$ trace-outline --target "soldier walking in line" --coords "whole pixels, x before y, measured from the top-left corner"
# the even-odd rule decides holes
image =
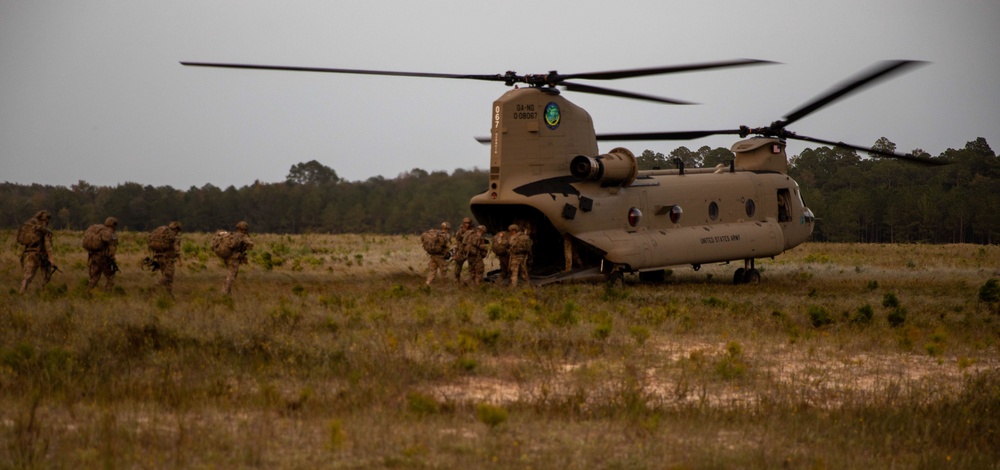
[[[426,285],[430,285],[439,273],[443,276],[447,274],[448,264],[446,257],[448,251],[451,238],[450,233],[450,223],[446,222],[441,222],[440,230],[432,229],[425,232],[421,235],[421,242],[423,247],[429,256],[428,271],[426,281]]]
[[[93,224],[83,234],[82,247],[88,251],[88,266],[89,276],[88,289],[93,289],[99,282],[102,275],[106,278],[104,291],[111,292],[115,283],[115,275],[119,270],[116,260],[116,251],[118,240],[116,232],[119,221],[114,217],[108,217],[103,224]]]
[[[501,231],[494,235],[491,244],[491,250],[497,257],[499,263],[500,273],[498,280],[503,283],[510,281],[510,232]]]
[[[461,275],[464,263],[467,261],[468,255],[465,251],[465,237],[472,232],[471,219],[466,217],[455,233],[455,252],[454,256],[455,268],[455,272],[454,279],[456,284],[461,284]]]
[[[228,274],[222,290],[223,294],[230,295],[233,284],[239,272],[240,265],[248,262],[246,254],[248,250],[253,248],[254,245],[248,234],[248,223],[244,221],[240,221],[236,226],[236,231],[231,233],[222,231],[216,233],[212,241],[213,249],[217,255],[223,259],[228,269]]]
[[[153,253],[151,262],[154,271],[159,270],[161,274],[158,284],[164,287],[167,292],[172,298],[173,294],[172,289],[175,271],[175,264],[180,255],[180,242],[179,233],[181,229],[181,224],[175,221],[166,226],[160,226],[150,234],[148,246]]]
[[[58,268],[51,262],[52,244],[52,231],[47,227],[52,217],[48,211],[41,210],[21,226],[17,234],[17,242],[25,246],[21,255],[21,264],[23,272],[23,277],[19,293],[24,294],[39,268],[43,269],[44,275],[43,288],[51,279],[52,275]]]
[[[517,287],[519,277],[523,279],[530,284],[530,278],[527,266],[527,260],[532,248],[532,242],[526,227],[523,232],[517,225],[510,225],[508,230],[511,234],[510,241],[510,259],[511,285]]]
[[[488,253],[489,245],[485,236],[486,232],[486,227],[480,224],[477,228],[471,231],[465,237],[465,251],[468,260],[470,277],[469,284],[476,286],[480,286],[484,278],[484,259]]]

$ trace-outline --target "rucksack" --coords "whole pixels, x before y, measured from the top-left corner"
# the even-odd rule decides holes
[[[530,252],[532,248],[532,240],[527,234],[521,233],[517,236],[512,238],[510,247],[512,251],[516,254],[525,254]]]
[[[431,229],[421,234],[421,242],[424,249],[428,254],[435,255],[443,255],[447,247],[447,238],[440,235],[439,231],[435,229]]]
[[[105,250],[107,247],[107,241],[103,239],[102,235],[104,230],[106,227],[102,224],[94,224],[87,228],[83,234],[82,247],[89,252],[97,252]]]
[[[492,250],[496,255],[501,256],[508,254],[510,245],[508,233],[501,232],[494,236],[491,245]]]
[[[27,246],[31,246],[39,243],[42,239],[39,228],[36,224],[30,222],[22,224],[17,233],[17,242],[22,245]]]
[[[159,253],[169,252],[173,249],[174,241],[176,235],[174,231],[167,226],[160,226],[149,234],[148,247],[153,251]]]
[[[213,236],[211,240],[211,246],[214,253],[221,258],[226,259],[232,256],[235,252],[236,245],[235,238],[232,233],[224,230],[218,230]]]

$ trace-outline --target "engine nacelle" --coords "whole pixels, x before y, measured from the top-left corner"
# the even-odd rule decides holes
[[[634,154],[625,148],[619,147],[612,150],[608,153],[596,157],[578,156],[571,161],[570,171],[572,175],[586,181],[598,181],[603,186],[628,186],[636,179],[638,172],[638,165]]]

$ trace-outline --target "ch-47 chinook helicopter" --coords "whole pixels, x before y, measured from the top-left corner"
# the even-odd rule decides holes
[[[715,130],[596,135],[591,115],[562,96],[559,89],[675,104],[683,101],[580,84],[568,80],[605,80],[770,63],[751,59],[730,61],[654,68],[572,74],[519,75],[511,71],[501,75],[470,75],[193,62],[181,62],[192,66],[501,81],[510,86],[523,83],[494,100],[491,111],[490,156],[488,188],[470,200],[472,214],[493,233],[515,223],[528,228],[533,240],[531,275],[536,283],[595,278],[617,280],[625,273],[638,273],[642,280],[662,279],[667,267],[690,265],[696,270],[704,264],[744,261],[733,275],[734,284],[757,283],[762,279],[754,260],[775,256],[806,241],[814,229],[814,215],[803,203],[797,183],[787,175],[786,139],[803,140],[927,164],[934,163],[915,157],[804,136],[786,130],[786,126],[846,95],[919,63],[915,61],[887,61],[818,97],[780,120],[763,127]],[[744,137],[731,148],[735,155],[728,167],[639,170],[634,154],[622,146],[600,154],[597,141],[691,140],[721,133]]]

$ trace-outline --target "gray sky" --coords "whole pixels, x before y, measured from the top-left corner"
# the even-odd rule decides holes
[[[84,180],[100,186],[130,182],[186,188],[210,183],[220,187],[282,181],[292,165],[314,159],[334,169],[343,179],[362,180],[378,175],[390,178],[415,167],[431,171],[488,166],[488,149],[473,139],[488,134],[491,102],[507,90],[501,83],[473,81],[195,68],[179,66],[181,60],[450,73],[571,73],[749,58],[782,62],[776,65],[588,83],[698,102],[698,106],[673,106],[575,93],[564,95],[589,111],[600,133],[711,129],[766,125],[843,80],[883,59],[919,59],[932,63],[840,101],[789,126],[804,135],[868,146],[884,135],[904,151],[920,148],[935,156],[981,136],[1000,151],[1000,3],[995,0],[689,1],[608,1],[485,2],[476,0],[258,1],[90,1],[0,0],[0,181],[68,185]],[[667,153],[679,146],[732,146],[732,137],[715,137],[688,142],[624,142],[636,155],[647,149]],[[790,143],[791,155],[815,144]],[[623,143],[602,143],[602,152]]]

